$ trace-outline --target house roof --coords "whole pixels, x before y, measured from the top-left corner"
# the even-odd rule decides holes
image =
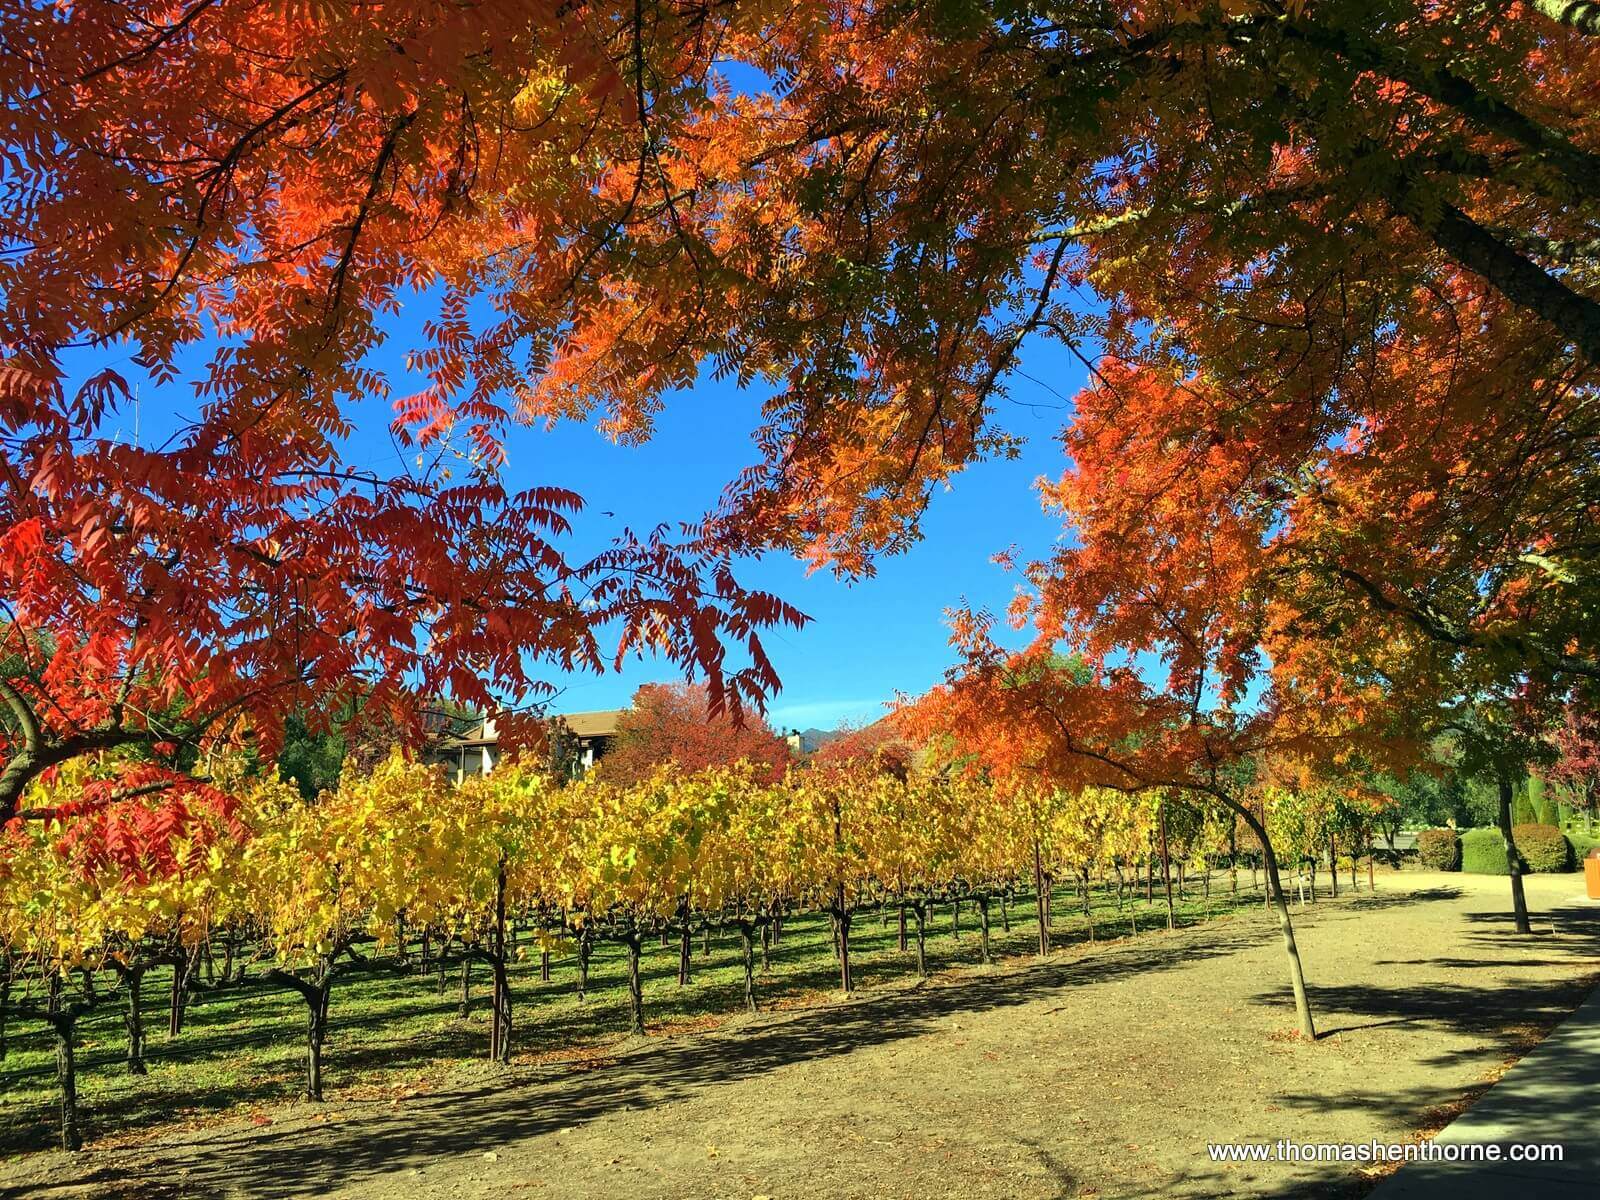
[[[603,737],[614,736],[618,731],[620,717],[628,710],[622,709],[600,710],[555,715],[557,719],[563,721],[572,733],[580,737]]]
[[[610,737],[617,733],[619,720],[626,709],[596,710],[576,713],[554,714],[551,719],[563,721],[572,733],[581,738]],[[447,747],[494,745],[498,743],[498,734],[494,720],[490,718],[482,723],[473,731],[457,739],[450,739],[443,744]]]

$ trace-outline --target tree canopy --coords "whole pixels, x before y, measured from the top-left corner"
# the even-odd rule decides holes
[[[1014,447],[998,406],[1028,338],[1058,338],[1091,370],[1066,432],[1068,472],[1045,492],[1085,545],[1033,570],[1044,614],[1097,614],[1101,646],[1149,641],[1154,614],[1122,570],[1139,564],[1166,606],[1208,605],[1204,656],[1168,637],[1175,688],[1243,688],[1265,643],[1280,679],[1360,705],[1376,689],[1564,688],[1600,679],[1594,629],[1595,372],[1600,361],[1600,149],[1595,8],[1561,3],[926,4],[550,5],[509,0],[365,5],[141,0],[117,7],[12,5],[0,12],[0,86],[7,104],[0,224],[0,590],[8,606],[7,756],[0,811],[46,766],[98,745],[253,734],[273,742],[285,711],[336,708],[360,689],[404,712],[433,692],[478,704],[539,687],[541,666],[591,667],[645,645],[708,677],[716,704],[756,701],[776,684],[758,633],[800,614],[735,582],[730,555],[778,547],[853,577],[918,536],[928,495],[973,461]],[[497,471],[507,422],[590,418],[619,440],[646,438],[664,397],[705,369],[770,387],[753,463],[701,525],[636,535],[571,562],[560,545],[580,498],[550,487],[507,491]],[[159,447],[112,440],[107,425],[144,379],[192,388],[196,411]],[[393,477],[355,469],[340,458],[341,437],[369,401],[386,402],[421,464]],[[430,311],[401,380],[369,365],[399,303]],[[115,344],[136,367],[85,362]],[[1105,549],[1125,532],[1146,561]]]
[[[746,762],[768,783],[782,776],[790,761],[789,746],[765,722],[753,714],[737,726],[729,714],[715,711],[706,687],[688,684],[647,684],[636,690],[629,707],[619,717],[616,735],[604,758],[601,773],[606,780],[621,785],[636,784],[661,767],[674,763],[689,771]]]

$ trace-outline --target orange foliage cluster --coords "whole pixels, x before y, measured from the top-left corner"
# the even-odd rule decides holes
[[[852,576],[917,538],[927,497],[974,460],[1014,448],[998,409],[1024,341],[1050,334],[1096,366],[1066,435],[1070,471],[1043,490],[1082,543],[1029,570],[1040,637],[1079,639],[1124,715],[1229,709],[1272,682],[1260,711],[1364,727],[1383,696],[1600,677],[1591,606],[1596,432],[1590,415],[1600,343],[1596,245],[1600,245],[1600,44],[1583,5],[1438,3],[1075,7],[1049,16],[984,5],[596,3],[398,0],[362,5],[135,0],[119,6],[14,4],[0,11],[0,88],[15,99],[0,184],[0,587],[11,609],[7,649],[29,660],[4,698],[11,713],[0,806],[51,759],[125,739],[217,737],[251,727],[269,746],[283,710],[332,708],[359,690],[403,711],[425,689],[478,703],[538,685],[537,664],[601,666],[600,627],[709,674],[714,703],[753,701],[776,685],[758,631],[799,614],[734,582],[727,555],[776,546]],[[683,539],[625,537],[596,559],[569,563],[557,546],[578,498],[547,488],[509,496],[496,477],[507,420],[594,419],[617,439],[645,438],[665,396],[704,369],[776,385],[757,437],[760,459]],[[112,343],[154,380],[193,384],[196,412],[159,450],[106,437],[139,377],[116,362],[76,383],[77,348]],[[397,477],[350,469],[340,440],[367,400],[389,403],[420,463]],[[409,363],[420,390],[370,367],[385,317],[405,298],[434,305]],[[1141,654],[1163,661],[1168,683],[1148,696],[1121,674]],[[752,667],[724,673],[723,642],[743,643]]]

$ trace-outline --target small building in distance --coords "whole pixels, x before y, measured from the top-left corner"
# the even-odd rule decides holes
[[[460,736],[442,741],[428,756],[428,761],[444,764],[455,783],[459,783],[469,776],[489,773],[500,760],[502,754],[494,721],[491,717]],[[563,724],[575,744],[572,748],[575,773],[584,773],[603,757],[617,733],[619,719],[626,710],[616,709],[551,715],[550,722]]]
[[[783,738],[796,758],[806,758],[828,743],[842,737],[841,730],[824,730],[812,727],[804,730],[791,729]]]

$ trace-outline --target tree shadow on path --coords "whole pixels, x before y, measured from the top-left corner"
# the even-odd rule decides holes
[[[45,1196],[55,1187],[100,1186],[89,1194],[156,1198],[173,1178],[182,1179],[184,1197],[245,1196],[267,1199],[318,1194],[376,1176],[396,1174],[576,1126],[612,1113],[669,1104],[721,1085],[764,1074],[794,1063],[818,1061],[926,1034],[953,1016],[1006,1008],[1052,998],[1051,993],[1169,971],[1200,960],[1235,954],[1268,943],[1276,931],[1265,922],[1241,920],[1101,947],[1097,953],[987,971],[972,971],[921,986],[865,995],[788,1015],[766,1016],[706,1034],[646,1039],[623,1045],[604,1067],[582,1062],[514,1070],[392,1106],[389,1101],[331,1101],[325,1108],[343,1115],[341,1121],[319,1121],[310,1107],[289,1110],[281,1124],[189,1132],[127,1150],[102,1151],[76,1171],[77,1161],[56,1157],[56,1165],[71,1164],[24,1188],[0,1188],[2,1197]]]

